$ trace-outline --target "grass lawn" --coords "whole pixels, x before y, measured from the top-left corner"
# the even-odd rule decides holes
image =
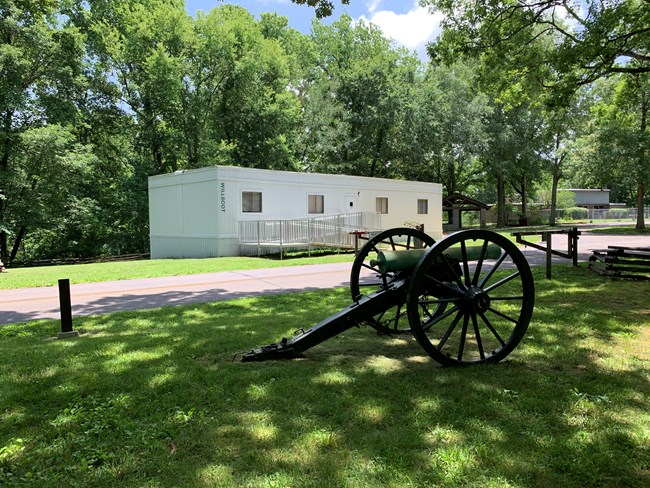
[[[354,329],[307,352],[304,359],[284,362],[250,363],[231,362],[232,354],[277,340],[342,308],[349,302],[347,289],[231,301],[75,319],[75,327],[86,331],[79,339],[52,340],[59,323],[50,321],[0,327],[0,486],[58,487],[79,486],[333,487],[530,486],[553,487],[616,486],[650,487],[650,413],[649,382],[650,308],[647,284],[608,281],[582,268],[554,267],[554,280],[544,280],[542,269],[536,270],[537,306],[527,337],[506,361],[494,366],[457,369],[438,367],[410,337],[384,338],[366,327]]]
[[[56,286],[59,279],[68,278],[72,284],[171,276],[216,272],[303,265],[353,261],[354,254],[350,252],[342,252],[337,254],[312,252],[312,257],[306,257],[306,252],[282,260],[278,258],[236,257],[189,259],[164,259],[70,265],[24,268],[12,268],[6,273],[0,274],[0,290],[31,287]]]
[[[354,258],[353,252],[343,252],[339,253],[312,251],[312,257],[307,257],[305,253],[295,253],[280,261],[278,256],[261,258],[253,257],[204,258],[198,259],[165,259],[116,262],[18,268],[11,268],[5,273],[0,274],[0,290],[49,286],[56,286],[59,279],[67,278],[74,284],[182,275],[241,270],[342,262],[351,262]],[[523,228],[508,228],[497,231],[514,242],[515,238],[510,233]],[[523,230],[535,230],[548,227],[530,227]]]
[[[305,253],[296,253],[280,261],[277,256],[268,258],[247,257],[188,259],[167,259],[101,263],[24,268],[12,268],[6,273],[0,274],[0,290],[22,288],[48,286],[56,286],[58,279],[69,278],[72,284],[84,283],[194,274],[214,272],[315,264],[321,264],[353,261],[354,255],[350,252],[337,253],[313,251],[311,257],[307,257]],[[624,234],[629,235],[642,234],[631,226],[611,226],[589,230],[593,233],[619,235]],[[503,229],[492,229],[515,243],[515,238],[510,233],[517,231],[535,231],[560,228],[545,226],[532,226],[530,227],[514,227]]]
[[[646,228],[647,229],[641,231],[636,229],[634,225],[617,225],[615,226],[608,226],[590,229],[589,228],[589,232],[595,234],[618,235],[645,235],[650,234],[650,229]]]

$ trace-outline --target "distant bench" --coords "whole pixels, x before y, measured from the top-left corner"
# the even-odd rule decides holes
[[[589,267],[596,273],[613,278],[636,280],[650,280],[650,247],[636,247],[608,246],[608,249],[592,250],[593,254],[589,258]]]
[[[549,280],[551,276],[552,255],[555,255],[564,258],[572,260],[574,266],[578,266],[578,240],[581,233],[577,227],[568,229],[529,231],[520,231],[510,233],[516,237],[516,242],[546,252],[546,276]],[[568,235],[568,251],[564,252],[552,249],[552,236],[560,234]],[[523,239],[524,236],[534,236],[540,235],[542,241],[546,242],[546,246]]]

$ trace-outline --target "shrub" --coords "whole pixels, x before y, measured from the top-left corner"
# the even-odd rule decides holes
[[[626,218],[630,215],[628,209],[619,208],[609,209],[609,217],[613,219],[619,219]]]
[[[584,219],[588,218],[588,209],[581,207],[572,207],[565,209],[564,217],[574,220]]]

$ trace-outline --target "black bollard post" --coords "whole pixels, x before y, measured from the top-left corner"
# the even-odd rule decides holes
[[[58,338],[62,338],[75,337],[79,335],[79,331],[74,331],[72,327],[72,311],[71,307],[70,284],[69,279],[60,279],[58,282],[60,303],[61,323],[61,331],[57,335]]]

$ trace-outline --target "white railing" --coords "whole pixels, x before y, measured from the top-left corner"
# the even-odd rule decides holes
[[[363,231],[373,232],[381,230],[381,215],[368,212],[351,213],[300,219],[239,221],[239,241],[241,254],[263,254],[265,250],[280,250],[281,257],[283,249],[291,249],[321,247],[333,247],[337,248],[354,247],[356,238],[350,232]]]
[[[613,208],[609,209],[592,209],[590,218],[594,220],[628,220],[635,221],[637,217],[637,208]],[[644,209],[644,218],[650,218],[650,206],[646,206]]]
[[[637,217],[637,208],[627,208],[616,207],[608,209],[588,209],[585,218],[592,220],[608,220],[631,221],[635,221]],[[569,216],[564,209],[556,209],[556,219],[569,218]],[[550,214],[550,209],[541,209],[539,212],[542,220],[547,221]],[[646,219],[650,219],[650,206],[646,206],[644,209],[644,215]]]

